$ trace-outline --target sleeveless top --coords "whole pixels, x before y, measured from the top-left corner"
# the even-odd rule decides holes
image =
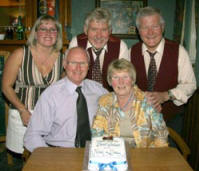
[[[34,61],[29,47],[28,46],[24,46],[24,54],[21,66],[19,70],[19,71],[15,85],[15,91],[18,97],[28,110],[33,110],[36,103],[41,93],[51,84],[55,82],[61,78],[61,75],[63,71],[63,67],[62,63],[64,56],[64,54],[60,52],[59,56],[56,60],[54,65],[51,71],[47,76],[43,77],[39,71]],[[12,104],[10,108],[15,108]]]

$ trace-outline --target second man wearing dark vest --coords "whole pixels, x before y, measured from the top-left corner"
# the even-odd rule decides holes
[[[184,48],[180,45],[172,41],[168,40],[163,37],[165,22],[159,10],[151,7],[146,7],[139,10],[136,19],[136,26],[139,32],[140,37],[142,41],[136,44],[131,48],[130,53],[131,62],[133,63],[136,69],[137,75],[136,82],[140,89],[146,92],[150,101],[151,101],[155,108],[162,112],[168,126],[169,126],[176,130],[179,133],[181,133],[183,122],[183,112],[184,114],[183,106],[196,89],[196,82],[194,73],[189,58],[188,54]]]

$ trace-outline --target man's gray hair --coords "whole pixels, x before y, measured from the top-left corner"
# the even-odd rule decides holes
[[[160,22],[161,26],[165,27],[163,26],[165,26],[165,21],[159,9],[148,6],[149,7],[140,8],[137,14],[136,19],[136,26],[139,30],[140,24],[140,18],[148,16],[157,15],[160,17]]]
[[[85,20],[84,27],[86,28],[86,32],[87,32],[89,25],[90,22],[93,21],[97,21],[104,22],[108,23],[109,31],[113,30],[112,29],[111,16],[111,15],[109,11],[107,10],[109,9],[103,8],[99,8],[101,7],[97,8],[90,12],[87,16]]]
[[[87,51],[88,50],[86,50],[83,48],[78,46],[74,46],[76,47],[73,47],[69,49],[68,48],[65,52],[65,60],[67,60],[68,54],[71,50],[79,48],[80,49],[85,52],[88,59],[88,64],[90,61],[90,57]]]

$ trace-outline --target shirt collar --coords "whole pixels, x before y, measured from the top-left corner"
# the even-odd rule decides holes
[[[159,44],[157,48],[156,49],[157,53],[161,55],[159,56],[162,56],[164,48],[165,40],[163,37]],[[146,51],[148,50],[145,44],[143,42],[142,47],[142,54],[144,55],[149,52]]]
[[[87,40],[87,45],[86,49],[89,50],[87,49],[92,48],[92,46],[90,42],[88,41]],[[107,47],[107,43],[103,48],[104,49],[107,51],[108,51]]]
[[[66,84],[66,86],[69,92],[72,94],[75,92],[77,87],[81,86],[83,89],[85,82],[84,84],[84,80],[82,81],[80,85],[77,85],[72,82],[72,81],[67,78],[67,75],[65,78]]]

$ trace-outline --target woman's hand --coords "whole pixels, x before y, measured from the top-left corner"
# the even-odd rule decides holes
[[[22,109],[24,110],[19,110],[22,121],[25,126],[27,126],[29,122],[31,115],[31,113],[26,109]]]

